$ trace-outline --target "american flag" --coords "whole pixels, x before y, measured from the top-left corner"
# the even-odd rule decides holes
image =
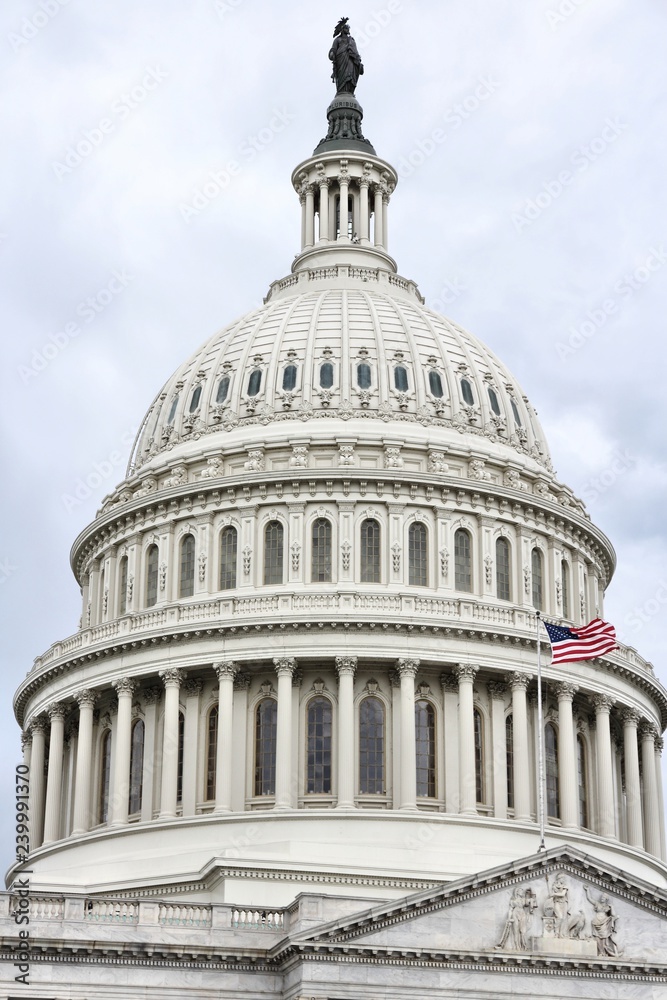
[[[552,647],[552,663],[571,662],[582,660],[589,660],[618,648],[614,626],[597,617],[588,624],[576,629],[570,629],[566,627],[544,622]]]

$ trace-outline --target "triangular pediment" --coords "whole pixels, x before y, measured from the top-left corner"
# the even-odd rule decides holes
[[[667,969],[667,893],[569,847],[562,847],[388,903],[319,927],[291,940],[300,950],[384,953],[427,958],[448,955],[484,955],[491,961],[559,960],[565,962],[637,964]]]

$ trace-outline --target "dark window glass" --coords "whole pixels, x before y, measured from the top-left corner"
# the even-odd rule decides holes
[[[463,399],[466,404],[470,406],[474,405],[474,398],[473,394],[472,387],[468,379],[463,378],[461,381],[461,390]]]
[[[534,607],[538,610],[542,610],[543,606],[543,559],[541,551],[537,548],[533,548],[531,558],[532,582],[532,602]]]
[[[496,416],[500,416],[501,412],[497,395],[495,391],[492,387],[488,387],[488,392],[490,404],[492,411]]]
[[[309,702],[307,712],[307,792],[315,794],[327,794],[331,792],[332,749],[332,708],[329,700],[322,697],[316,697]]]
[[[190,403],[189,412],[192,413],[196,411],[199,406],[201,398],[202,390],[202,386],[198,385],[194,389]]]
[[[496,579],[497,597],[508,602],[511,598],[510,550],[509,541],[502,537],[497,539],[496,544]]]
[[[146,558],[146,607],[153,607],[157,602],[158,578],[158,562],[159,554],[157,545],[151,545],[148,550]]]
[[[328,389],[333,386],[334,376],[334,369],[332,363],[326,362],[320,366],[320,388]]]
[[[238,537],[236,528],[229,526],[224,528],[221,534],[220,547],[220,590],[232,589],[236,587],[237,569],[237,559]]]
[[[579,823],[582,828],[589,827],[588,814],[588,801],[587,786],[586,763],[586,750],[584,740],[582,736],[578,734],[577,741],[578,786],[579,808]]]
[[[270,521],[265,528],[264,561],[264,585],[282,584],[284,570],[283,545],[284,533],[282,524],[277,521]]]
[[[466,592],[472,592],[472,571],[471,538],[469,533],[464,529],[459,529],[455,532],[454,541],[455,571],[455,589]]]
[[[182,803],[183,787],[184,750],[184,739],[185,721],[183,713],[179,712],[178,723],[178,745],[177,768],[177,803]]]
[[[515,422],[517,426],[522,427],[522,423],[518,409],[517,405],[514,399],[511,399],[511,406]]]
[[[296,385],[297,375],[297,369],[295,365],[289,365],[284,368],[283,375],[282,387],[284,391],[293,391]]]
[[[216,800],[216,772],[217,750],[218,728],[218,718],[219,712],[217,704],[210,711],[208,716],[207,737],[206,762],[206,801]]]
[[[510,809],[514,809],[514,780],[513,757],[513,717],[511,714],[506,717],[505,724],[506,760],[507,801]]]
[[[476,800],[479,805],[484,802],[484,754],[483,731],[483,722],[481,714],[476,708],[474,711],[474,745],[475,767],[476,795]]]
[[[255,734],[255,771],[254,794],[258,796],[275,794],[276,743],[277,725],[277,702],[273,699],[264,699],[258,705],[256,711]]]
[[[101,741],[100,755],[101,759],[100,764],[100,784],[99,807],[99,823],[107,823],[109,818],[110,777],[111,769],[111,748],[112,733],[108,729],[104,734]]]
[[[408,554],[409,568],[409,585],[428,586],[428,538],[426,526],[419,522],[414,522],[409,529],[409,550]]]
[[[168,416],[167,423],[169,425],[173,424],[175,418],[179,397],[180,396],[176,395],[173,400],[170,408]]]
[[[394,382],[396,390],[400,392],[408,392],[408,381],[407,370],[402,366],[396,366],[394,369]]]
[[[261,370],[256,369],[251,374],[249,378],[247,391],[247,395],[253,397],[259,393],[261,387],[262,375]]]
[[[311,577],[313,582],[331,582],[332,576],[332,533],[331,522],[324,518],[319,518],[313,523],[312,534]]]
[[[384,708],[380,699],[369,697],[361,701],[359,719],[360,730],[359,737],[359,758],[360,790],[361,794],[384,794],[385,787],[384,776]]]
[[[140,812],[142,805],[143,770],[145,726],[143,720],[136,720],[132,726],[131,739],[130,774],[130,783],[128,808],[130,814]]]
[[[195,560],[195,540],[193,534],[188,534],[181,540],[180,558],[179,597],[183,598],[193,596],[194,590]]]
[[[558,774],[558,762],[557,739],[555,727],[549,722],[545,728],[545,748],[546,782],[547,813],[549,817],[559,818]]]
[[[361,362],[357,367],[357,384],[360,389],[370,389],[371,385],[371,369],[369,365]]]
[[[416,764],[417,796],[434,798],[436,794],[435,747],[435,711],[432,704],[425,700],[420,700],[415,703],[416,749]]]
[[[381,583],[380,552],[380,524],[373,519],[367,519],[362,522],[360,531],[361,549],[360,555],[361,583]]]
[[[219,382],[216,397],[216,404],[220,404],[224,403],[228,395],[230,383],[230,376],[223,376]]]
[[[128,572],[128,558],[125,556],[121,558],[119,566],[119,591],[118,595],[119,599],[118,603],[119,611],[119,615],[124,615],[127,610],[127,594]]]
[[[562,597],[563,618],[569,619],[570,615],[570,580],[569,565],[564,559],[561,563]]]
[[[428,375],[430,392],[435,398],[442,398],[444,394],[441,376],[436,370],[430,370]]]

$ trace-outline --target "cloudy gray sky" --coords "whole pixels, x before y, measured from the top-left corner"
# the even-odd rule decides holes
[[[606,615],[665,679],[667,596],[665,322],[667,312],[665,38],[667,7],[659,0],[359,0],[344,8],[327,0],[140,0],[11,0],[0,8],[3,149],[0,194],[0,269],[3,346],[3,536],[0,545],[0,598],[4,615],[0,745],[5,762],[0,793],[8,804],[20,739],[11,711],[12,693],[37,654],[77,629],[80,597],[67,563],[70,544],[123,473],[131,439],[155,393],[181,360],[217,329],[260,303],[271,281],[287,273],[299,239],[300,213],[288,178],[326,131],[325,109],[332,95],[327,56],[334,23],[348,13],[367,69],[356,93],[365,109],[365,134],[402,175],[390,209],[391,248],[402,274],[417,280],[428,302],[477,334],[509,365],[538,409],[559,475],[586,501],[593,519],[611,537],[618,555],[618,570],[607,597]],[[213,172],[221,176],[221,191],[194,213],[187,208]],[[1,863],[11,861],[13,829],[9,810],[3,810],[0,831]],[[80,484],[102,479],[85,497]],[[230,162],[240,167],[226,183]]]

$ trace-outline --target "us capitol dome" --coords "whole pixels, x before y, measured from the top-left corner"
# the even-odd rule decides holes
[[[440,996],[457,995],[455,969],[501,968],[501,975],[531,975],[524,988],[541,994],[551,962],[559,962],[565,979],[546,979],[553,996],[570,996],[567,975],[609,975],[665,983],[667,864],[660,762],[667,696],[651,665],[627,646],[590,661],[543,667],[547,850],[538,851],[537,612],[571,627],[604,614],[604,596],[615,567],[614,549],[568,486],[557,479],[535,409],[512,374],[479,339],[428,308],[415,282],[400,275],[389,251],[390,206],[398,175],[362,134],[362,113],[339,49],[355,45],[342,21],[331,53],[340,87],[328,110],[328,134],[291,175],[300,206],[301,244],[288,275],[273,282],[262,306],[214,334],[175,371],[151,403],[133,447],[126,475],[72,546],[71,565],[82,592],[81,628],[39,656],[16,692],[15,707],[29,772],[30,851],[12,866],[1,902],[6,946],[29,871],[33,975],[50,997],[164,996],[163,983],[180,996],[236,996],[235,989],[273,997],[405,996],[408,958],[446,978],[421,980]],[[497,995],[500,981],[487,971],[478,996]]]

